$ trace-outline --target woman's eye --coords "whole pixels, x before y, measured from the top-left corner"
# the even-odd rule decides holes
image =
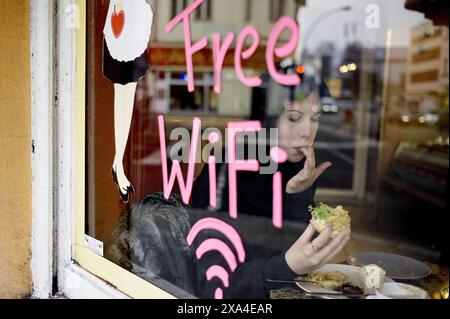
[[[288,118],[290,122],[296,123],[297,122],[301,120],[303,118],[300,116],[289,116]]]

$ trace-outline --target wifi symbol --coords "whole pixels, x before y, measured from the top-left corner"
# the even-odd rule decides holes
[[[228,247],[226,243],[221,240],[213,238],[208,239],[201,243],[196,252],[197,259],[201,259],[203,255],[211,251],[218,251],[223,256],[227,263],[231,272],[235,272],[238,266],[238,261],[241,263],[245,262],[246,253],[239,233],[230,225],[218,219],[212,218],[206,218],[197,222],[192,228],[187,238],[188,245],[191,246],[201,231],[206,230],[215,230],[225,235],[227,238],[233,245],[237,253],[237,258],[230,247]],[[226,289],[230,286],[229,273],[225,268],[219,265],[212,265],[206,272],[206,277],[208,281],[210,281],[215,278],[220,279]],[[223,289],[219,287],[215,291],[215,299],[223,299]]]

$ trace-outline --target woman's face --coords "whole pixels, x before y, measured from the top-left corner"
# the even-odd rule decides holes
[[[278,120],[277,124],[279,132],[279,145],[288,152],[288,161],[295,163],[300,161],[305,157],[301,149],[305,147],[310,147],[313,145],[317,132],[319,119],[321,112],[319,94],[315,92],[310,94],[307,98],[302,101],[295,101],[285,106],[284,111]]]

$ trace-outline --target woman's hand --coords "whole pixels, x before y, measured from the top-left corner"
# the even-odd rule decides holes
[[[291,194],[294,193],[299,193],[304,191],[313,185],[316,180],[325,170],[329,168],[333,164],[330,162],[326,162],[317,167],[316,166],[314,149],[311,147],[306,147],[301,149],[306,157],[304,168],[293,177],[289,181],[286,187],[286,192]]]
[[[350,238],[350,230],[342,233],[329,242],[330,237],[333,229],[328,225],[326,229],[315,239],[311,241],[315,231],[311,223],[296,243],[289,249],[285,255],[286,262],[293,272],[294,272],[298,275],[304,275],[314,270],[323,266],[336,256],[346,245]]]

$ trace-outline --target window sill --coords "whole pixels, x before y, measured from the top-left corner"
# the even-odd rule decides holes
[[[74,263],[70,263],[64,270],[64,281],[62,291],[59,293],[67,299],[130,299],[128,296],[119,291],[114,287],[97,277],[87,271]]]

